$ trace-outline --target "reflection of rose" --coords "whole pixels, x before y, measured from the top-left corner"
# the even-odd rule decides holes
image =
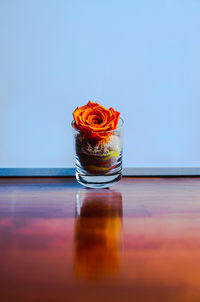
[[[105,139],[110,136],[110,132],[109,131],[115,130],[117,127],[118,122],[120,113],[116,111],[112,108],[107,109],[97,103],[93,103],[89,101],[87,105],[81,107],[77,107],[75,111],[73,113],[74,121],[73,126],[79,130],[83,131],[86,135],[89,138],[97,140]]]
[[[76,205],[79,208],[75,225],[75,240],[74,263],[74,267],[76,276],[92,280],[98,279],[107,276],[113,276],[118,271],[120,258],[121,231],[122,223],[122,197],[120,192],[109,191],[99,191],[94,194],[94,192],[81,191],[77,197],[79,200],[83,199],[82,204]]]

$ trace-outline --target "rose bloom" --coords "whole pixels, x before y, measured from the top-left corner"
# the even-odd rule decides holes
[[[73,126],[77,129],[85,133],[85,135],[89,138],[96,140],[100,140],[102,139],[107,140],[109,137],[112,131],[112,130],[116,130],[119,119],[120,113],[112,108],[107,109],[97,103],[94,103],[89,101],[87,105],[81,107],[77,107],[75,111],[73,113],[74,121]]]

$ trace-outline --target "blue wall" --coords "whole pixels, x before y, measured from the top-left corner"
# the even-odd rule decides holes
[[[200,166],[200,84],[200,0],[175,0],[163,1],[142,0],[138,1],[90,0],[71,1],[51,0],[46,1],[36,0],[1,0],[0,6],[0,167],[73,167],[73,155],[71,127],[72,113],[76,106],[84,105],[88,100],[97,101],[108,107],[112,106],[120,112],[125,121],[124,150],[124,167],[175,167]]]

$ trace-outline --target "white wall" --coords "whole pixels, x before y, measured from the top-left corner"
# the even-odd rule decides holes
[[[72,112],[76,106],[84,105],[88,100],[96,101],[108,107],[112,106],[120,112],[125,122],[124,167],[191,167],[200,166],[200,57],[200,1],[196,0],[140,0],[115,0],[70,0],[42,0],[0,0],[0,164],[0,168],[22,167],[72,167],[73,163],[71,126]]]

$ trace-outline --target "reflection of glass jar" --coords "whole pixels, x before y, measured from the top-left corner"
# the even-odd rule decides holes
[[[95,188],[99,188],[108,187],[115,183],[119,181],[121,177],[122,165],[122,137],[123,121],[120,117],[119,121],[119,125],[117,129],[97,133],[103,137],[99,140],[96,140],[96,137],[93,138],[91,133],[88,135],[87,131],[81,131],[73,127],[73,134],[75,147],[76,169],[76,177],[79,183],[87,187]]]
[[[93,191],[83,190],[77,194],[76,207],[75,238],[74,263],[74,267],[76,276],[83,277],[89,279],[98,279],[102,277],[114,275],[119,269],[121,240],[122,232],[122,197],[121,193],[107,190],[97,190]]]

